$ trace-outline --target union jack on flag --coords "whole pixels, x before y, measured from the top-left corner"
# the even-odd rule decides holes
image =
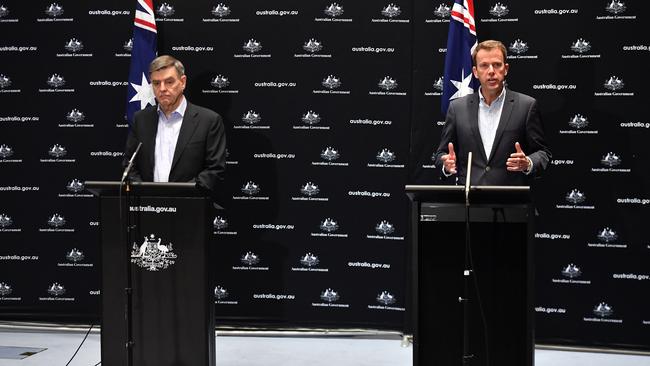
[[[455,0],[454,4],[451,11],[451,18],[449,28],[443,80],[443,91],[441,101],[441,109],[443,116],[446,115],[449,104],[451,100],[473,93],[478,86],[478,81],[473,77],[472,70],[472,59],[471,55],[477,44],[477,37],[474,14],[474,9],[473,0]]]
[[[148,104],[155,105],[155,98],[150,83],[148,71],[149,65],[156,56],[157,52],[157,32],[153,4],[153,0],[137,0],[134,24],[133,38],[127,96],[127,110],[126,114],[129,125],[133,124],[133,116],[135,112],[145,108]]]

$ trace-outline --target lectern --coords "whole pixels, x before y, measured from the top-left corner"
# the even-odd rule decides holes
[[[212,286],[211,256],[213,237],[210,229],[211,201],[190,183],[133,183],[129,185],[128,202],[124,198],[125,191],[120,188],[120,182],[87,181],[84,186],[98,197],[101,223],[102,303],[101,348],[102,366],[125,366],[130,358],[133,365],[177,366],[182,365],[215,366],[214,297]],[[132,338],[132,356],[128,356],[127,338]],[[127,291],[128,287],[132,289],[129,302]],[[125,321],[130,316],[131,322]]]
[[[407,185],[406,190],[411,202],[412,244],[412,324],[414,335],[414,365],[457,366],[461,365],[492,366],[532,366],[534,361],[533,286],[532,215],[529,186],[435,186]]]

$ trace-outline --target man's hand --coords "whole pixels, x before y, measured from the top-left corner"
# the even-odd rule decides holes
[[[532,164],[531,162],[521,148],[520,144],[516,141],[515,146],[516,152],[510,155],[510,158],[507,159],[506,166],[508,171],[513,171],[526,172],[530,170]]]
[[[451,174],[455,174],[457,173],[456,168],[456,155],[454,151],[453,145],[454,144],[450,142],[448,145],[448,152],[450,153],[441,156],[441,160],[443,161],[443,166],[446,173]]]

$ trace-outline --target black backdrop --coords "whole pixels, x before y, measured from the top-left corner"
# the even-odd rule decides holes
[[[276,324],[294,326],[371,327],[404,330],[407,310],[407,202],[402,189],[406,182],[432,182],[436,173],[430,159],[444,120],[439,111],[438,79],[442,76],[450,2],[413,0],[386,2],[211,2],[205,1],[156,3],[158,29],[159,53],[172,53],[184,62],[188,71],[188,99],[223,114],[228,130],[228,209],[214,221],[219,247],[214,263],[218,272],[216,306],[218,322],[233,324]],[[647,17],[639,1],[600,1],[476,2],[478,39],[499,38],[510,48],[509,87],[539,99],[554,156],[549,174],[538,182],[536,201],[536,304],[538,341],[647,348],[650,325],[649,271],[645,265],[650,254],[650,238],[643,226],[649,214],[648,150],[644,144],[650,134],[650,120],[639,106],[647,95],[645,68],[648,64],[650,41],[642,26]],[[4,317],[96,319],[99,309],[98,215],[95,201],[75,182],[118,178],[127,128],[123,118],[134,2],[2,1],[0,7],[0,308]]]

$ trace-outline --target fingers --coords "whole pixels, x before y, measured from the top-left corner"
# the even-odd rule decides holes
[[[453,158],[451,154],[446,154],[441,157],[445,171],[450,174],[456,174],[456,161],[454,156]]]
[[[456,174],[457,172],[455,163],[449,165],[445,165],[445,171],[450,174]]]
[[[517,142],[515,142],[515,146],[516,152],[511,154],[510,153],[510,158],[520,158],[524,159],[526,158],[526,154],[523,151],[519,143]]]
[[[508,160],[506,163],[506,167],[507,171],[521,171],[524,170],[520,168],[520,164],[513,159],[508,159]]]
[[[524,171],[528,169],[528,160],[525,153],[523,151],[519,142],[515,142],[515,148],[516,152],[511,154],[509,158],[507,159],[506,163],[506,167],[508,171]]]
[[[524,171],[528,169],[528,163],[529,165],[528,159],[526,159],[525,155],[521,154],[517,153],[511,154],[511,157],[506,160],[506,167],[508,171]],[[523,157],[519,156],[523,155]]]
[[[452,174],[456,174],[456,155],[454,150],[453,143],[449,142],[448,144],[449,154],[449,158],[445,164],[445,168],[448,172]]]
[[[520,142],[515,142],[515,145],[516,153],[524,154],[525,155],[522,149],[520,144],[518,143]]]

